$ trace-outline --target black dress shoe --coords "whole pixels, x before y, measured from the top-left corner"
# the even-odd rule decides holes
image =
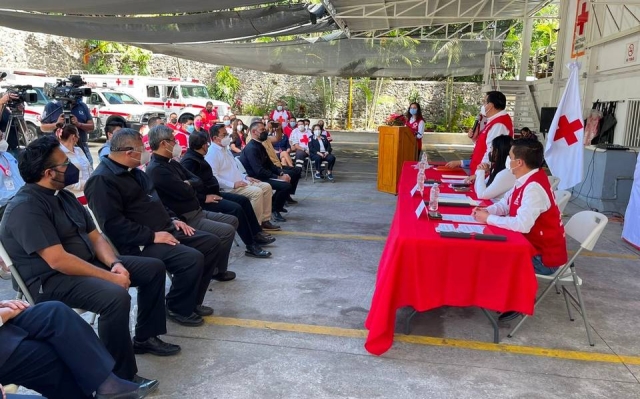
[[[286,219],[282,216],[280,212],[276,211],[272,213],[273,220],[277,222],[286,222]]]
[[[295,200],[291,197],[289,197],[286,201],[287,204],[291,205],[298,204],[298,201]]]
[[[281,230],[281,227],[277,225],[272,224],[271,221],[266,221],[261,224],[262,229],[266,231],[274,231]]]
[[[194,311],[197,315],[202,317],[206,316],[210,316],[214,314],[214,309],[210,307],[203,305],[197,305]]]
[[[288,210],[287,209],[283,207],[279,212],[284,213],[288,213]]]
[[[266,251],[259,246],[254,244],[255,245],[248,245],[246,248],[245,255],[250,257],[261,258],[267,258],[271,256],[271,252],[267,251]]]
[[[267,245],[271,244],[276,241],[276,238],[271,236],[263,235],[262,233],[258,233],[254,238],[255,243],[259,245]]]
[[[236,273],[231,271],[224,271],[226,272],[215,274],[217,275],[212,276],[212,279],[215,280],[223,282],[230,281],[236,278]]]
[[[173,312],[167,309],[167,317],[169,320],[181,325],[189,327],[197,327],[203,325],[204,321],[201,316],[197,315],[196,313],[192,313],[192,314],[188,316],[184,316]]]
[[[510,312],[505,312],[501,314],[498,318],[499,323],[500,322],[507,322],[513,320],[522,315],[521,313],[513,311],[508,311]]]
[[[145,396],[139,396],[142,398],[153,392],[158,388],[159,384],[158,380],[147,379],[138,375],[135,375],[131,382],[139,384],[139,388]]]
[[[180,346],[164,342],[160,338],[156,337],[151,337],[144,341],[139,341],[134,338],[133,341],[134,354],[142,354],[149,353],[158,356],[171,356],[179,353],[181,349]]]

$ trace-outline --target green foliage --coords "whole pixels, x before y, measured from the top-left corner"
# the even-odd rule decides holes
[[[133,46],[118,43],[95,40],[88,40],[86,43],[86,48],[90,56],[87,68],[91,73],[97,73],[102,74],[111,73],[149,75],[148,66],[152,53]]]
[[[269,112],[269,109],[263,105],[255,104],[247,104],[243,105],[242,110],[243,114],[253,116],[259,116],[261,117]]]
[[[320,93],[320,98],[322,106],[322,117],[324,118],[333,119],[337,106],[335,95],[335,91],[340,78],[334,77],[318,77],[315,83],[316,92]]]
[[[224,66],[218,70],[215,75],[215,82],[211,86],[212,92],[215,98],[230,104],[234,102],[235,97],[240,87],[240,81],[230,70],[229,66]]]
[[[420,93],[417,89],[413,88],[412,89],[408,98],[409,104],[414,103],[418,103],[422,105],[424,101]]]

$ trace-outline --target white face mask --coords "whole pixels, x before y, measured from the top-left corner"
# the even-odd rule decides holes
[[[314,134],[317,138],[318,137],[321,135],[321,130],[316,130],[318,129],[314,130]]]
[[[8,150],[8,146],[9,146],[7,141],[3,139],[0,142],[0,152],[6,152]]]
[[[172,156],[173,158],[177,158],[181,156],[182,152],[182,148],[180,144],[176,143],[173,148],[172,151]]]
[[[145,165],[149,163],[151,158],[151,154],[147,151],[145,150],[141,152],[141,157],[140,159],[141,165]]]
[[[505,164],[505,168],[510,171],[511,171],[511,161],[510,157],[507,157],[506,160]]]
[[[305,130],[304,126],[298,126],[298,130],[301,132],[304,132]]]
[[[482,116],[486,116],[486,108],[484,104],[481,106],[480,113]]]
[[[226,147],[230,145],[231,141],[231,137],[228,137],[228,136],[221,139],[221,145],[224,147]]]
[[[243,129],[243,125],[237,125],[236,129],[238,130],[236,131],[242,131]]]
[[[224,120],[223,122],[224,126],[228,126],[230,125],[230,121],[228,120]]]

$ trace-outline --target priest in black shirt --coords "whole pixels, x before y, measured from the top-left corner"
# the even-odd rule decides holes
[[[168,272],[172,274],[172,285],[166,297],[167,315],[170,320],[186,326],[199,326],[205,323],[201,316],[213,315],[213,308],[202,305],[211,279],[216,271],[216,263],[222,255],[220,239],[209,233],[195,230],[169,213],[160,200],[148,176],[137,167],[148,162],[148,153],[144,148],[140,134],[132,129],[124,128],[115,133],[111,140],[110,155],[101,158],[101,162],[87,182],[85,192],[89,205],[102,229],[121,254],[153,257],[163,261]]]
[[[0,226],[0,240],[36,302],[58,300],[71,307],[84,309],[99,314],[98,334],[116,362],[114,373],[121,378],[139,381],[134,353],[151,353],[163,356],[177,354],[181,347],[163,342],[157,336],[167,333],[164,311],[165,265],[157,259],[116,255],[110,245],[97,230],[90,215],[71,193],[62,188],[78,181],[79,171],[59,148],[59,143],[54,136],[46,136],[33,141],[21,155],[19,167],[21,176],[26,183],[9,203]],[[127,289],[131,286],[138,287],[138,314],[133,344],[129,332],[130,296]]]

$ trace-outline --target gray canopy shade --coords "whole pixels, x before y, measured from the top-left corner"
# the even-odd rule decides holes
[[[82,15],[124,15],[178,13],[203,12],[230,9],[240,7],[258,5],[266,3],[276,3],[277,1],[266,2],[262,0],[59,0],[1,0],[0,8],[5,9],[42,12]]]
[[[434,56],[444,43],[430,43],[385,39],[374,39],[358,40],[342,38],[334,40],[318,40],[313,43],[302,39],[285,42],[261,43],[206,43],[187,45],[141,45],[140,47],[159,53],[214,64],[231,66],[280,74],[353,77],[394,77],[427,79],[449,76],[465,76],[481,74],[483,70],[486,51],[501,51],[501,43],[496,41],[458,42],[460,59],[449,62],[446,51],[433,60]]]
[[[283,30],[296,28],[310,23],[310,14],[305,5],[275,6],[239,11],[231,11],[175,16],[151,17],[94,17],[51,15],[6,11],[0,11],[0,24],[15,29],[25,30],[78,38],[95,39],[108,41],[138,43],[182,43],[205,42],[257,36]],[[322,32],[329,28],[327,24],[307,26],[304,32]]]

